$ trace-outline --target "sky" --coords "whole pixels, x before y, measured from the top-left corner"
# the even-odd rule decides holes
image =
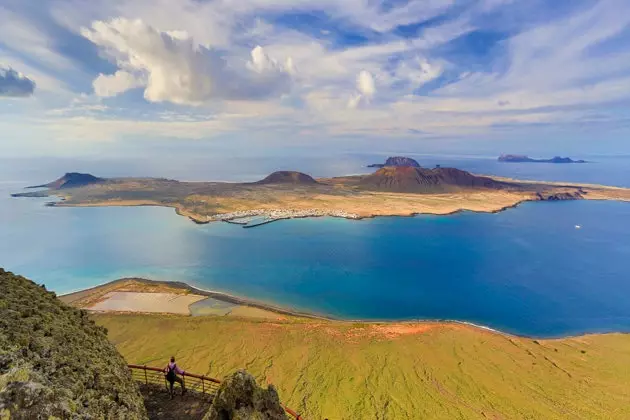
[[[166,155],[184,150],[195,154],[207,147],[234,153],[273,150],[280,154],[295,148],[318,150],[406,150],[436,152],[562,154],[630,154],[630,17],[627,0],[135,0],[0,0],[0,156],[25,156],[106,154],[116,156],[150,149]]]

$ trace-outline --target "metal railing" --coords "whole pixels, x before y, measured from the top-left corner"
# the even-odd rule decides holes
[[[187,390],[192,390],[198,393],[213,396],[218,391],[221,381],[217,379],[191,373],[185,372],[179,375],[182,379]],[[142,365],[137,365],[129,364],[128,366],[131,371],[132,378],[136,381],[147,384],[160,385],[164,384],[168,388],[168,384],[165,375],[164,369]],[[286,406],[282,405],[285,412],[295,420],[306,420],[301,415]]]
[[[218,390],[220,382],[219,380],[200,375],[184,372],[181,376],[185,386],[188,390],[192,390],[203,394],[212,395]],[[163,384],[168,385],[166,379],[163,369],[141,365],[127,365],[131,370],[132,376],[136,381],[143,382],[146,384],[155,384],[159,385]]]

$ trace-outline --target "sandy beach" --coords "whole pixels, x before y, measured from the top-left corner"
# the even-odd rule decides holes
[[[151,313],[164,313],[190,315],[189,305],[207,298],[205,296],[189,294],[161,293],[125,292],[113,291],[104,295],[102,300],[86,308],[92,311],[103,312],[128,312]]]
[[[507,336],[511,334],[485,326],[458,320],[395,320],[387,321],[352,319],[338,319],[323,315],[296,311],[214,291],[209,291],[195,288],[185,283],[152,280],[140,278],[128,278],[117,280],[95,287],[59,296],[61,300],[73,306],[97,313],[122,314],[126,313],[176,315],[192,317],[213,316],[264,320],[272,322],[291,321],[316,323],[312,325],[326,325],[331,322],[345,325],[357,322],[367,325],[371,325],[375,332],[394,335],[417,334],[437,326],[453,328],[467,328]]]
[[[158,281],[136,278],[116,280],[99,286],[60,296],[61,300],[73,306],[95,312],[132,313],[155,313],[190,316],[201,316],[210,315],[282,320],[288,317],[295,318],[326,319],[315,315],[293,311],[241,298],[218,292],[196,289],[184,283]]]

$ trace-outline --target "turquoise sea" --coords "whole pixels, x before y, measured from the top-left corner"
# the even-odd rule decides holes
[[[44,159],[35,161],[0,161],[0,266],[33,279],[62,294],[127,276],[183,281],[200,288],[216,290],[295,309],[347,319],[453,319],[470,322],[513,333],[537,336],[557,336],[583,333],[630,330],[630,203],[581,201],[573,202],[528,203],[498,214],[461,213],[448,216],[387,217],[356,221],[329,218],[282,221],[252,229],[226,224],[197,225],[165,208],[50,208],[43,205],[46,199],[17,199],[8,197],[25,186],[53,179],[70,170],[86,171],[101,176],[139,175],[194,179],[253,180],[275,169],[289,169],[277,161],[250,162],[246,169],[218,164],[203,166],[196,162],[166,165],[88,160],[78,161]],[[429,166],[439,163],[483,173],[533,179],[575,181],[630,186],[630,158],[602,158],[590,165],[499,164],[490,158],[469,156],[415,156],[420,163]],[[318,177],[367,171],[363,164],[381,161],[386,156],[352,155],[329,159],[304,159],[298,167]]]

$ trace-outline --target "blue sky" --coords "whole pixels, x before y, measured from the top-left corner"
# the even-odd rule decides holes
[[[3,156],[40,154],[81,155],[107,150],[110,154],[127,153],[130,145],[172,144],[172,151],[197,142],[236,144],[251,149],[278,148],[300,144],[313,148],[389,149],[498,152],[630,153],[630,17],[627,0],[386,0],[91,0],[4,0],[0,6],[0,152]]]

